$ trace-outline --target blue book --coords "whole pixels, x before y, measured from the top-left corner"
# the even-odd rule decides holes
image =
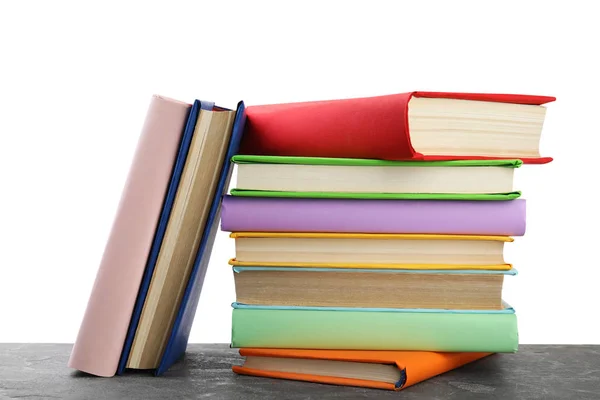
[[[211,202],[209,213],[187,285],[158,368],[154,370],[155,376],[163,373],[173,364],[182,357],[185,352],[193,321],[219,223],[220,217],[221,201],[228,188],[233,168],[230,160],[238,151],[246,120],[245,108],[244,103],[240,102],[237,107],[233,128],[214,197]],[[193,137],[197,120],[201,110],[211,110],[215,107],[213,103],[196,100],[193,105],[180,145],[152,246],[149,254],[148,259],[121,356],[117,373],[122,375],[125,370],[142,311],[148,292],[177,191]]]

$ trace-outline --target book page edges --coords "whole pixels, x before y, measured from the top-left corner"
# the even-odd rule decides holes
[[[306,374],[271,371],[253,369],[237,366],[232,367],[233,372],[238,374],[270,378],[294,380],[319,383],[331,384],[345,386],[356,386],[360,387],[393,390],[399,390],[403,387],[397,387],[393,384],[383,382],[366,380],[325,376]]]

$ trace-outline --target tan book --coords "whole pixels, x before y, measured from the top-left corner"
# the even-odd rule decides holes
[[[234,267],[236,301],[242,304],[272,306],[322,307],[380,308],[437,309],[470,310],[499,310],[503,308],[501,296],[504,276],[517,274],[514,270],[462,270],[437,271],[429,270],[383,270],[361,269],[249,267]]]
[[[216,109],[212,111],[201,110],[196,125],[195,130],[171,212],[133,342],[127,364],[127,368],[152,369],[157,367],[166,345],[187,283],[202,236],[209,212],[211,201],[215,194],[220,172],[225,156],[235,117],[235,111],[221,110]]]

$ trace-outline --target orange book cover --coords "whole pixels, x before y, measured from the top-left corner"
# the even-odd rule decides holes
[[[413,385],[487,356],[493,353],[460,352],[455,353],[408,351],[356,351],[334,350],[306,350],[282,349],[242,348],[239,354],[243,356],[296,358],[314,360],[324,360],[371,363],[394,365],[401,371],[400,380],[394,384],[385,382],[359,379],[266,370],[247,368],[243,366],[233,366],[233,371],[238,374],[330,384],[382,389],[399,391]]]

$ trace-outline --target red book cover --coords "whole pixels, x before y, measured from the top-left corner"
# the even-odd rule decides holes
[[[555,97],[505,94],[461,93],[439,92],[411,92],[407,93],[371,97],[282,104],[251,106],[247,108],[247,123],[240,154],[291,156],[378,159],[389,160],[426,160],[491,159],[503,157],[472,156],[458,156],[423,154],[416,152],[411,143],[408,113],[408,105],[411,97],[443,98],[534,105],[540,105],[554,101]],[[524,163],[541,164],[552,161],[551,157],[536,157],[532,158],[520,158]]]

